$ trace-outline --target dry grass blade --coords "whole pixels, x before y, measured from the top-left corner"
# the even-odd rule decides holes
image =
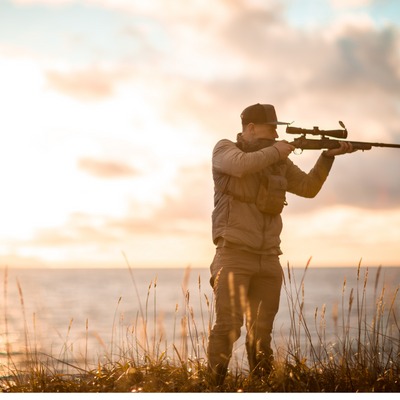
[[[24,323],[24,327],[25,327],[24,331],[25,337],[25,345],[26,359],[27,363],[29,359],[29,355],[28,336],[28,329],[26,317],[25,310],[23,295],[21,286],[19,281],[18,278],[16,278],[18,289],[20,297],[21,306],[23,315]]]
[[[128,268],[136,293],[139,305],[139,308],[143,326],[145,339],[147,345],[147,349],[149,347],[148,345],[147,332],[146,327],[146,323],[144,318],[143,309],[141,303],[139,294],[133,274],[132,269],[127,258],[125,253],[123,251],[122,253],[123,255],[127,264]]]
[[[5,327],[6,347],[7,359],[8,365],[9,367],[10,357],[10,349],[9,336],[8,338],[9,332],[8,327],[7,300],[8,277],[8,266],[5,267],[4,286],[4,311]]]

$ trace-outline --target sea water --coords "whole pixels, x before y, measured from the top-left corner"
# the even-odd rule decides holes
[[[4,363],[7,348],[14,358],[24,354],[27,344],[30,349],[64,359],[67,352],[73,358],[79,355],[94,363],[104,356],[123,352],[137,340],[142,344],[146,342],[150,348],[157,348],[159,354],[166,349],[172,355],[171,344],[180,342],[182,331],[186,336],[189,352],[204,357],[204,341],[214,320],[212,290],[209,284],[209,268],[198,269],[16,269],[2,269],[0,292],[0,348]],[[338,340],[349,317],[352,328],[349,333],[356,332],[358,323],[357,304],[363,303],[365,319],[370,324],[376,311],[383,288],[385,292],[386,312],[390,309],[393,296],[400,281],[400,267],[376,268],[361,268],[358,274],[357,268],[320,268],[312,267],[307,270],[299,268],[288,270],[284,268],[285,284],[282,288],[280,306],[274,325],[274,347],[288,341],[291,326],[298,330],[300,336],[305,340],[304,330],[299,328],[299,316],[293,309],[293,304],[298,312],[301,306],[303,316],[300,325],[306,321],[312,340],[317,340],[322,325],[326,342]],[[235,350],[243,353],[245,331],[243,327],[241,337],[236,344]],[[398,296],[392,306],[399,318],[400,302]],[[367,295],[363,296],[364,282],[367,273]],[[143,321],[146,321],[146,336],[143,329]],[[201,338],[194,345],[193,337]],[[182,330],[183,325],[191,329]],[[352,310],[349,315],[350,302]]]

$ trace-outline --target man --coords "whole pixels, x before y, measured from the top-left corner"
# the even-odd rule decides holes
[[[280,213],[285,203],[285,191],[304,197],[312,198],[317,195],[328,175],[336,155],[354,152],[352,144],[340,142],[340,148],[323,151],[312,170],[308,174],[299,169],[288,157],[295,148],[286,141],[278,141],[277,126],[288,123],[278,121],[273,105],[255,104],[242,111],[242,133],[238,134],[236,143],[226,139],[219,141],[213,150],[212,169],[215,188],[212,221],[212,231],[213,241],[216,246],[216,254],[210,267],[211,275],[210,283],[214,290],[216,321],[209,338],[208,349],[208,365],[217,385],[223,384],[234,343],[239,337],[244,315],[246,319],[246,347],[250,370],[262,375],[270,372],[273,353],[270,345],[273,322],[278,310],[283,272],[279,261],[282,221]]]

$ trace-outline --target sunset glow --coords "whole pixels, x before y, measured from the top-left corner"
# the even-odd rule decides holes
[[[129,0],[0,0],[0,132],[1,203],[0,212],[0,265],[12,267],[125,267],[124,251],[133,267],[209,267],[215,250],[211,239],[211,215],[213,204],[211,154],[214,144],[221,138],[234,139],[241,128],[239,114],[247,106],[258,102],[274,104],[280,118],[305,128],[338,129],[338,120],[343,120],[349,132],[349,140],[400,143],[400,7],[397,1],[282,0],[270,1],[189,1]],[[321,193],[313,200],[290,197],[283,216],[282,263],[303,266],[312,255],[314,266],[355,266],[362,259],[365,266],[399,266],[400,220],[400,150],[377,149],[338,157]],[[290,158],[304,170],[311,169],[320,152],[306,151]],[[280,128],[281,139],[293,140]]]

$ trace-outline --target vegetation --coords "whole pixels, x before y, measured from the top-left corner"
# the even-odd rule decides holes
[[[25,351],[22,362],[14,362],[7,349],[7,363],[3,365],[3,375],[0,379],[2,392],[240,392],[398,392],[400,388],[400,329],[396,315],[395,302],[400,284],[389,302],[385,300],[385,286],[378,293],[376,280],[374,294],[376,301],[371,321],[366,294],[368,275],[368,268],[363,279],[360,275],[360,264],[357,270],[357,288],[351,289],[348,302],[346,299],[346,276],[343,284],[341,321],[338,321],[338,314],[334,314],[334,323],[341,330],[336,342],[332,343],[325,339],[326,321],[324,305],[319,316],[316,308],[312,334],[304,314],[304,279],[308,267],[307,263],[303,277],[297,286],[293,272],[288,266],[284,287],[290,311],[291,323],[290,331],[283,345],[277,348],[273,369],[268,376],[255,376],[248,371],[246,362],[233,357],[227,377],[223,385],[216,388],[207,370],[206,355],[207,337],[212,324],[212,301],[206,298],[208,317],[207,324],[201,308],[202,322],[197,327],[189,300],[190,296],[183,283],[186,310],[180,322],[180,334],[176,334],[177,312],[176,307],[173,343],[169,345],[163,342],[162,328],[157,329],[155,305],[153,316],[154,328],[151,333],[147,327],[147,299],[144,311],[140,306],[134,326],[123,327],[123,315],[120,319],[119,330],[114,319],[110,353],[93,365],[88,362],[86,337],[86,351],[79,360],[73,355],[72,346],[68,341],[68,335],[60,354],[56,356],[40,353],[35,344],[31,346],[26,323],[25,336]],[[350,313],[356,314],[356,326],[350,326]],[[157,279],[149,285],[148,298],[153,286],[155,298]],[[23,294],[20,289],[21,306],[24,312]],[[5,305],[6,299],[7,273],[6,269],[5,290]],[[199,277],[199,295],[201,296],[201,283]],[[6,328],[8,319],[5,313]]]

